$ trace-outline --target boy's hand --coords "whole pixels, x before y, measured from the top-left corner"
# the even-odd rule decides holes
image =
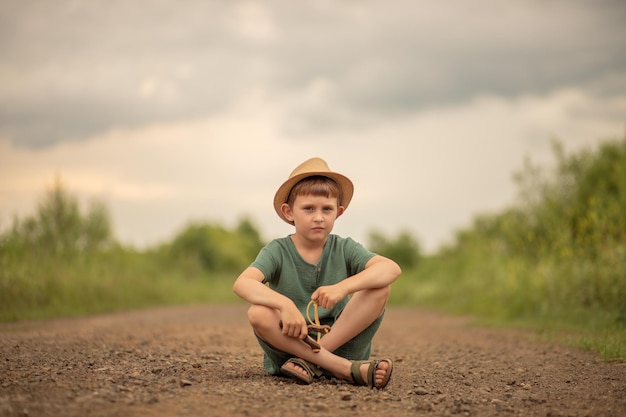
[[[280,323],[281,321],[282,334],[295,338],[304,339],[308,334],[307,324],[306,321],[298,309],[294,305],[292,309],[281,310],[280,314],[281,318]]]
[[[344,299],[349,294],[343,290],[339,283],[334,285],[319,287],[311,296],[311,300],[317,303],[317,305],[326,309],[332,309],[336,304]]]

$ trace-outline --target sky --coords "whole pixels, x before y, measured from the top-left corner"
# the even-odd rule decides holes
[[[626,2],[605,0],[499,1],[335,0],[290,1],[186,0],[124,1],[98,0],[3,0],[0,4],[0,228],[11,226],[14,217],[30,216],[56,177],[84,204],[95,199],[107,204],[117,240],[142,248],[171,239],[190,222],[209,222],[231,227],[244,217],[253,221],[266,241],[294,231],[277,217],[271,204],[276,190],[298,164],[313,156],[325,158],[331,169],[347,176],[355,183],[355,195],[347,212],[336,222],[334,232],[364,242],[374,229],[391,237],[404,230],[413,234],[427,253],[452,242],[456,230],[469,226],[476,215],[496,212],[516,203],[516,186],[512,178],[527,158],[546,167],[554,162],[551,143],[558,139],[568,152],[596,146],[603,141],[624,138],[626,128]]]

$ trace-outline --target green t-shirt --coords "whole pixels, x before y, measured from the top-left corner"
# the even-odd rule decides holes
[[[376,255],[352,239],[330,234],[327,239],[321,258],[317,264],[308,263],[301,257],[289,236],[273,240],[262,249],[251,266],[258,268],[264,275],[264,283],[268,284],[270,288],[290,298],[306,318],[306,308],[310,301],[310,296],[318,287],[335,284],[362,271],[369,260]],[[330,311],[319,307],[319,318],[335,318],[348,301],[347,297]]]

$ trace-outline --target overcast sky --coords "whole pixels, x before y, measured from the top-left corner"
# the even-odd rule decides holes
[[[3,0],[0,4],[0,227],[10,225],[12,217],[30,214],[57,174],[68,189],[85,201],[95,197],[108,205],[118,239],[141,247],[172,238],[188,221],[206,221],[234,225],[243,215],[253,219],[266,239],[289,234],[292,229],[275,215],[272,206],[273,193],[298,163],[317,155],[355,182],[355,196],[347,212],[336,224],[335,232],[365,242],[368,231],[379,230],[392,235],[403,229],[412,232],[429,251],[450,240],[457,228],[468,225],[475,214],[500,210],[513,202],[516,190],[511,175],[522,167],[525,156],[547,165],[551,160],[550,140],[557,138],[570,150],[596,145],[599,141],[625,137],[626,108],[626,1],[500,1],[496,0],[392,1],[219,1]]]

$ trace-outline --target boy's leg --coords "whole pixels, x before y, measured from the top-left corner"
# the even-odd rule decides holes
[[[385,309],[390,292],[390,286],[384,288],[363,290],[354,294],[335,322],[332,326],[332,331],[325,335],[321,340],[321,345],[328,350],[332,352],[354,338],[366,329],[376,320],[381,316]]]
[[[298,357],[304,359],[332,372],[344,368],[348,361],[327,351],[314,353],[310,347],[301,340],[291,337],[282,334],[279,325],[280,318],[277,311],[267,307],[256,305],[252,305],[248,311],[248,318],[260,343],[269,359],[272,363],[271,372],[266,365],[266,370],[273,374],[278,374],[280,368],[283,363],[276,363],[284,359],[285,362],[289,357]],[[293,364],[295,371],[302,372],[304,376],[307,371]],[[318,361],[323,358],[322,364]]]
[[[253,328],[258,337],[275,349],[285,352],[313,363],[331,372],[337,377],[342,379],[351,380],[350,371],[351,361],[334,354],[322,346],[322,348],[318,353],[314,353],[309,346],[302,341],[282,334],[278,325],[279,319],[278,313],[273,309],[262,306],[252,305],[248,311],[248,317]],[[381,363],[377,369],[375,377],[378,383],[384,379],[388,370],[388,363]],[[362,375],[366,378],[367,365],[362,365],[361,370]],[[301,372],[306,372],[296,366]]]

